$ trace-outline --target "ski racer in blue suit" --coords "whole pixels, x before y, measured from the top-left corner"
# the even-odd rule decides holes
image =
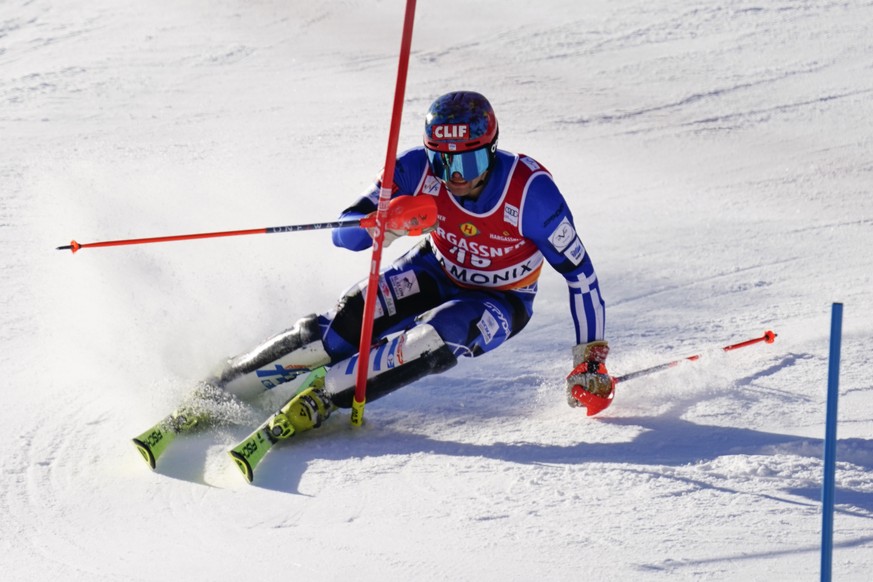
[[[367,401],[375,400],[419,378],[451,368],[461,356],[475,357],[493,350],[522,330],[531,318],[541,268],[546,262],[566,279],[569,292],[569,323],[575,332],[574,369],[566,381],[569,405],[584,405],[592,415],[610,403],[615,386],[604,365],[609,346],[604,339],[605,309],[594,267],[576,231],[570,208],[547,170],[532,157],[497,150],[498,120],[488,100],[478,93],[463,91],[442,95],[431,105],[425,120],[424,144],[399,155],[393,176],[391,208],[403,216],[404,206],[417,202],[435,203],[437,221],[427,226],[427,237],[380,273],[378,299],[373,324],[373,347],[369,356]],[[297,432],[316,426],[337,407],[348,408],[352,404],[367,281],[348,289],[331,312],[308,316],[251,351],[228,360],[213,381],[238,396],[248,397],[273,387],[317,366],[329,366],[324,385],[315,387],[300,400],[301,420],[290,419]],[[357,252],[372,247],[371,233],[362,227],[333,230],[334,244]],[[382,179],[342,214],[342,218],[365,218],[376,211]],[[385,246],[413,229],[390,223],[383,242]]]

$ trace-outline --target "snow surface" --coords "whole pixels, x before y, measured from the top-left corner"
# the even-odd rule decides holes
[[[621,385],[613,407],[593,419],[566,405],[562,392],[572,341],[563,279],[545,270],[535,318],[525,331],[499,351],[419,382],[366,408],[366,426],[351,430],[346,413],[270,454],[255,486],[246,485],[225,452],[270,412],[279,393],[252,404],[250,423],[181,439],[151,473],[129,441],[170,410],[222,357],[243,351],[307,313],[327,310],[348,285],[366,276],[370,255],[333,248],[325,231],[70,252],[54,251],[74,237],[78,242],[331,221],[375,176],[384,160],[404,6],[402,0],[313,2],[300,0],[4,1],[0,5],[0,240],[2,244],[2,473],[0,477],[0,571],[4,580],[718,580],[810,580],[819,576],[820,496],[831,303],[845,303],[835,524],[834,579],[868,581],[873,571],[873,388],[869,342],[873,328],[873,3],[866,1],[591,1],[447,0],[418,3],[400,147],[418,145],[424,110],[442,92],[466,87],[487,94],[499,113],[502,148],[531,154],[550,169],[570,202],[607,298],[611,372],[619,374],[703,352],[701,361]],[[760,335],[771,328],[779,339],[725,355],[718,347]],[[412,243],[401,240],[385,252],[386,263]]]

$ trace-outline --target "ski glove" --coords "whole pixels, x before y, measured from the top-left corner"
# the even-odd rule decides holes
[[[610,405],[614,394],[615,381],[609,374],[604,364],[609,351],[608,343],[603,340],[574,346],[573,351],[574,368],[567,377],[566,384],[568,404],[572,407],[586,406],[588,417],[596,414]]]
[[[387,248],[397,239],[407,235],[409,233],[404,230],[400,230],[386,229],[383,238],[382,244],[383,248]],[[371,237],[375,240],[375,228],[368,228],[367,230]]]
[[[415,236],[430,232],[436,228],[437,222],[437,215],[435,198],[427,195],[411,196],[403,195],[390,200],[386,217],[383,247],[387,247],[398,238],[409,235]],[[375,238],[376,210],[361,219],[361,226],[366,228],[371,238]]]

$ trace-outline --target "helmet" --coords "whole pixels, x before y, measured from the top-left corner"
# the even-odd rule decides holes
[[[431,167],[435,175],[442,180],[447,181],[456,173],[460,173],[465,180],[471,180],[488,170],[493,162],[495,156],[498,133],[497,119],[493,109],[487,99],[479,93],[466,91],[445,94],[434,101],[427,112],[423,140]]]

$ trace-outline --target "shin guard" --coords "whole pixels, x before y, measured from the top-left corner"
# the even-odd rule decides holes
[[[423,377],[450,369],[457,363],[457,358],[430,324],[421,324],[392,339],[381,342],[371,349],[367,385],[367,401],[371,402]],[[354,395],[358,356],[356,355],[331,367],[325,378],[325,387],[335,405],[341,408],[351,408]]]
[[[300,374],[329,363],[330,359],[321,340],[317,316],[311,315],[298,321],[292,328],[273,337],[250,351],[228,360],[216,377],[215,382],[230,392],[243,399],[252,398],[263,392],[293,379]]]

